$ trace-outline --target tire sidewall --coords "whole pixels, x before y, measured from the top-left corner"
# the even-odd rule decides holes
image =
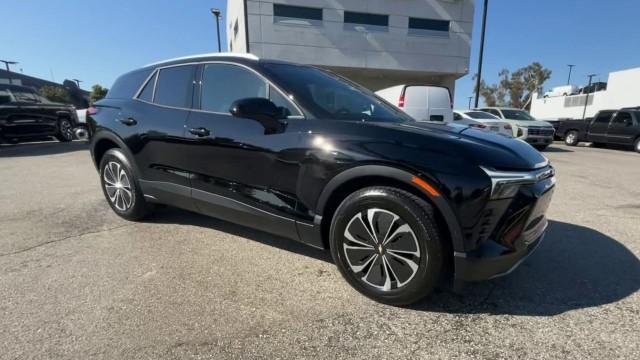
[[[58,134],[56,137],[59,141],[64,142],[69,142],[73,140],[73,128],[72,124],[70,120],[65,118],[63,118],[59,120],[58,125]],[[66,136],[68,135],[63,131],[63,123],[67,123],[70,128],[71,128],[71,132],[70,136]]]
[[[635,152],[640,153],[640,138],[636,139],[636,140],[634,144],[634,151],[637,151]]]
[[[428,294],[439,280],[442,266],[442,247],[437,233],[428,230],[426,225],[418,219],[417,214],[424,213],[424,210],[409,198],[395,193],[377,189],[363,189],[346,198],[336,211],[331,225],[330,238],[332,256],[342,275],[357,291],[375,300],[395,305],[404,305],[410,303],[423,296]],[[401,217],[410,226],[417,238],[421,256],[418,270],[411,281],[399,289],[384,291],[365,284],[351,270],[343,252],[344,231],[349,222],[357,213],[370,208],[378,208],[390,211]],[[432,219],[426,219],[422,221],[432,221]]]

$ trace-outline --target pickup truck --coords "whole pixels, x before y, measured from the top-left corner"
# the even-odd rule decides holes
[[[599,112],[592,118],[588,118],[584,120],[566,120],[560,123],[558,131],[567,145],[574,146],[581,142],[592,142],[594,146],[601,146],[607,144],[633,146],[634,150],[640,153],[640,108],[627,108],[619,110],[603,110]]]
[[[62,142],[72,141],[74,137],[74,128],[78,126],[77,115],[74,106],[48,101],[30,88],[16,85],[0,84],[0,142],[16,143],[22,140],[50,137],[54,137]]]

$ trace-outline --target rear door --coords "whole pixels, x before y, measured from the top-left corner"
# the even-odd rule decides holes
[[[630,113],[625,111],[621,111],[616,113],[616,114],[611,121],[606,136],[607,142],[612,143],[627,145],[632,145],[635,139],[635,135],[633,119]]]
[[[613,112],[606,112],[602,111],[604,112],[599,112],[589,128],[589,141],[596,142],[607,142],[607,132],[611,118]]]
[[[417,121],[429,121],[429,94],[427,86],[407,86],[404,91],[404,106],[403,110]]]
[[[428,86],[428,120],[434,122],[451,122],[453,115],[451,105],[451,97],[448,89],[443,87]]]
[[[121,131],[134,155],[141,172],[140,183],[146,195],[187,208],[192,208],[189,174],[184,165],[187,146],[184,142],[184,127],[192,105],[195,65],[175,65],[157,69],[150,77],[134,101],[119,114],[118,119],[121,123]]]

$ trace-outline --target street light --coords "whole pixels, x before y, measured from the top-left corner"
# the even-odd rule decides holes
[[[570,64],[566,65],[569,67],[569,73],[567,83],[567,85],[570,85],[571,75],[572,71],[573,70],[571,69],[577,65]]]
[[[9,82],[9,84],[12,84],[12,79],[10,70],[9,65],[14,65],[19,63],[14,61],[0,60],[0,62],[2,62],[4,63],[6,67],[6,71],[8,72]]]
[[[476,82],[475,107],[477,108],[479,105],[480,86],[481,82],[482,74],[483,54],[484,50],[484,44],[486,25],[486,21],[488,5],[488,0],[484,0],[483,18],[482,23],[481,37],[480,52],[479,57],[478,70]]]
[[[592,78],[596,76],[598,74],[590,74],[588,75],[589,79],[588,86],[586,87],[587,91],[586,95],[585,102],[582,119],[584,120],[585,118],[587,105],[588,103],[590,87],[592,83]]]
[[[471,109],[471,102],[473,98],[473,96],[469,96],[468,99],[469,100],[468,105],[468,109]]]
[[[215,17],[216,18],[217,32],[217,36],[218,52],[221,52],[220,29],[220,26],[219,21],[222,16],[221,17],[221,13],[220,9],[215,8],[211,8],[210,11]]]

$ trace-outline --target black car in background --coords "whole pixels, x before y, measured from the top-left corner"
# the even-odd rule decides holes
[[[640,108],[626,108],[619,110],[604,110],[600,111],[592,118],[588,118],[584,120],[566,120],[561,122],[558,130],[567,145],[574,146],[581,142],[592,142],[594,146],[613,145],[632,146],[635,151],[640,152]]]
[[[416,122],[362,87],[318,68],[245,56],[216,55],[193,56],[149,65],[121,76],[104,99],[95,104],[95,110],[88,120],[93,135],[90,148],[106,199],[116,215],[134,221],[147,216],[156,204],[168,204],[258,229],[322,248],[329,248],[342,275],[358,291],[378,301],[395,305],[412,303],[430,293],[441,278],[452,273],[457,280],[472,281],[488,279],[508,273],[539,245],[548,224],[545,214],[555,188],[554,170],[545,157],[526,143],[462,126]]]
[[[73,130],[77,123],[77,115],[73,106],[51,102],[38,94],[32,89],[18,85],[0,84],[0,142],[7,142],[14,143],[23,140],[50,137],[54,137],[60,141],[66,142],[73,140]]]

